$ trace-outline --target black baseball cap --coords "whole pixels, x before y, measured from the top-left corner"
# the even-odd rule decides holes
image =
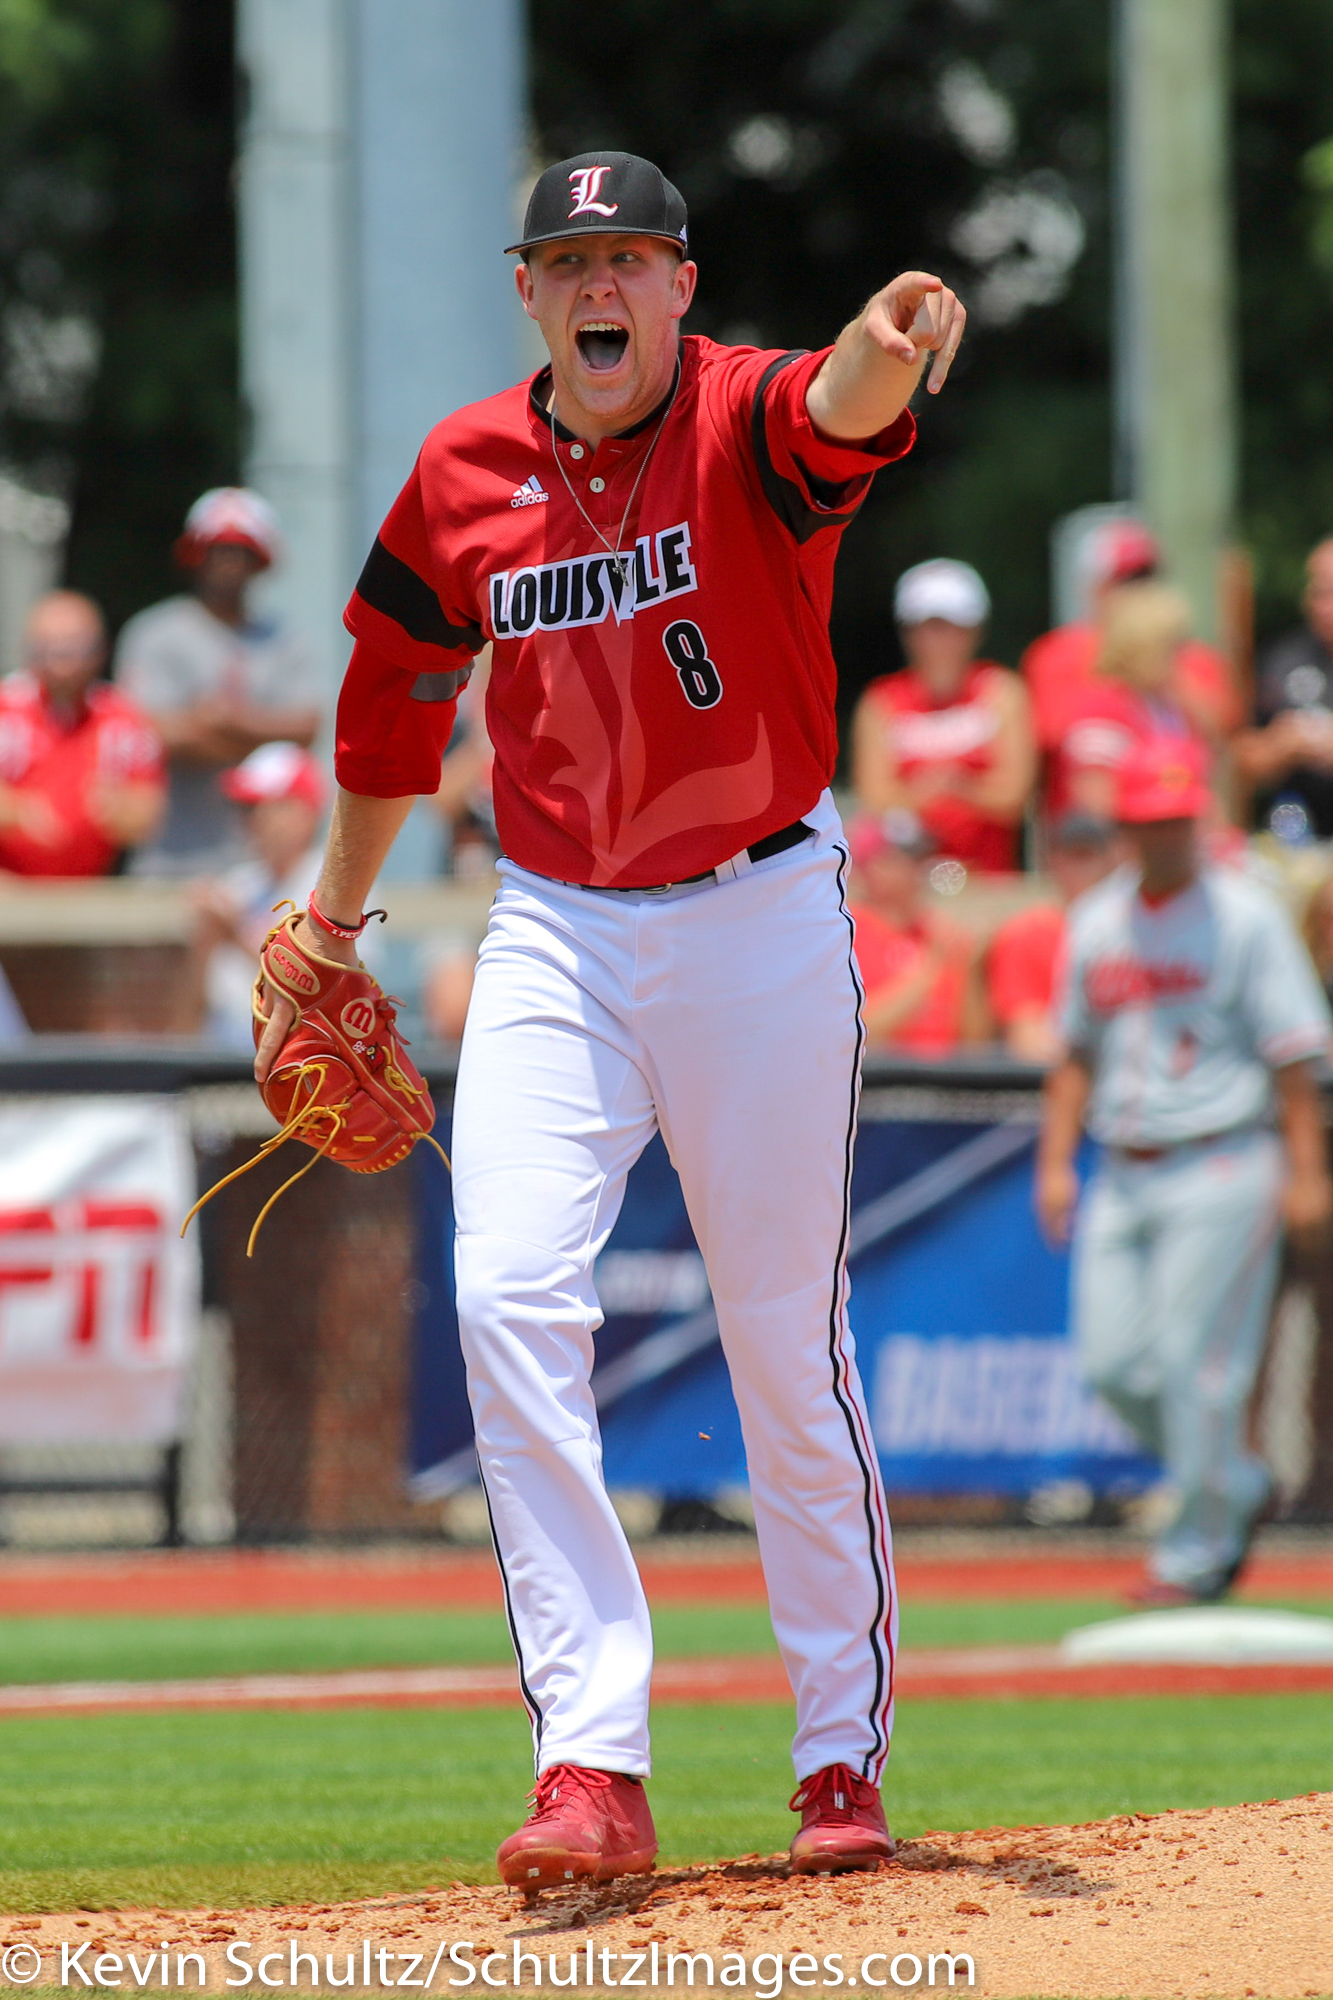
[[[620,151],[596,151],[575,156],[548,167],[535,182],[527,207],[521,240],[506,248],[506,254],[584,233],[651,235],[671,242],[684,252],[687,245],[687,209],[682,195],[651,161]]]

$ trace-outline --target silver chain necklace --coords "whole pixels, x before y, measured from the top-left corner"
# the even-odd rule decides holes
[[[620,551],[619,544],[623,539],[635,496],[673,406],[680,379],[680,364],[678,359],[669,398],[652,440],[638,470],[628,498],[614,544],[606,536],[584,507],[560,458],[556,433],[558,419],[553,375],[551,398],[551,440],[556,463],[572,500],[585,521],[607,550],[623,588],[628,580],[630,555]]]

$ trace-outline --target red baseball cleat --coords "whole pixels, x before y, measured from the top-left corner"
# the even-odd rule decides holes
[[[802,1824],[790,1847],[792,1871],[803,1874],[870,1868],[895,1853],[894,1841],[888,1831],[879,1789],[843,1763],[826,1766],[801,1783],[788,1804],[802,1813]]]
[[[1140,1610],[1194,1606],[1216,1602],[1223,1592],[1206,1586],[1193,1588],[1168,1582],[1148,1574],[1124,1593],[1124,1601]]]
[[[532,1796],[532,1812],[524,1825],[501,1844],[496,1857],[502,1881],[510,1887],[534,1889],[586,1878],[600,1880],[652,1870],[657,1850],[657,1839],[642,1781],[620,1774],[561,1763],[541,1773]]]

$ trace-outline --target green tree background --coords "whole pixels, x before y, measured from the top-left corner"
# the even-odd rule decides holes
[[[996,599],[991,650],[1010,661],[1047,619],[1048,528],[1065,509],[1111,496],[1109,0],[693,0],[622,0],[613,11],[570,0],[529,0],[532,113],[539,152],[549,157],[607,143],[652,154],[686,191],[703,278],[693,326],[726,339],[821,345],[888,273],[911,264],[940,269],[976,307],[969,344],[944,397],[926,409],[919,452],[883,480],[845,541],[834,624],[845,699],[895,658],[889,607],[893,577],[923,555],[948,552],[977,563]],[[238,476],[243,415],[236,389],[232,0],[0,0],[0,456],[24,477],[73,499],[69,579],[100,597],[116,621],[172,586],[169,549],[186,504],[206,485]],[[1305,548],[1333,522],[1333,10],[1324,0],[1235,0],[1235,176],[1244,403],[1243,532],[1256,553],[1261,631],[1289,620]]]

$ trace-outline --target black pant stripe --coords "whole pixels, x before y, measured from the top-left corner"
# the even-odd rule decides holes
[[[880,1636],[889,1599],[887,1576],[882,1561],[874,1505],[874,1482],[843,1381],[838,1350],[839,1314],[850,1229],[852,1164],[859,1098],[859,1086],[865,1036],[861,1010],[865,995],[854,953],[854,925],[846,900],[847,849],[839,843],[838,885],[841,911],[848,928],[849,968],[856,999],[856,1048],[850,1088],[844,1164],[843,1218],[836,1261],[829,1319],[829,1348],[834,1394],[842,1410],[864,1482],[864,1505],[872,1572],[875,1578],[877,1599],[875,1615],[867,1635],[875,1663],[875,1687],[869,1718],[872,1734],[872,1748],[863,1761],[862,1775],[867,1777],[889,1746],[879,1719],[889,1671]]]
[[[534,1736],[534,1756],[539,1758],[543,1728],[543,1715],[527,1680],[521,1644],[514,1615],[509,1582],[495,1526],[494,1517],[483,1472],[478,1458],[478,1475],[487,1509],[493,1548],[501,1575],[507,1622],[515,1654],[522,1696],[530,1715]]]

